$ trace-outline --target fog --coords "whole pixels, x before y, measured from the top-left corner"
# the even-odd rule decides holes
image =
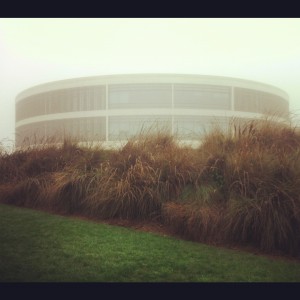
[[[273,85],[287,92],[290,98],[290,111],[297,116],[300,111],[300,19],[175,19],[17,19],[5,19],[0,19],[0,144],[11,146],[14,140],[15,112],[15,96],[25,89],[45,82],[77,77],[116,74],[145,73],[172,73],[226,76],[247,79]]]

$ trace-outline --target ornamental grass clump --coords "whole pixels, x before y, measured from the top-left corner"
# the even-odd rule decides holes
[[[198,150],[198,157],[193,159],[198,163],[199,178],[192,184],[187,186],[176,200],[165,204],[162,211],[163,219],[168,226],[172,228],[174,232],[186,238],[191,239],[216,243],[251,245],[263,251],[274,253],[279,252],[298,256],[300,248],[300,148],[300,133],[289,125],[265,119],[242,123],[234,120],[230,130],[226,131],[215,128],[205,136]]]
[[[157,175],[155,170],[147,163],[137,158],[135,162],[132,165],[121,172],[117,168],[113,167],[108,163],[103,166],[104,173],[98,176],[97,187],[87,197],[85,202],[88,210],[92,215],[104,219],[114,218],[129,219],[149,219],[156,216],[160,208],[161,201],[156,182]]]
[[[97,215],[101,218],[143,219],[152,219],[158,217],[163,199],[162,191],[163,187],[160,181],[161,172],[159,167],[157,166],[159,157],[165,151],[175,146],[175,144],[170,136],[165,136],[157,134],[153,136],[149,136],[140,135],[129,139],[125,146],[113,153],[107,163],[101,166],[101,176],[98,177],[99,181],[98,188],[87,197],[86,203],[91,213]]]
[[[1,201],[3,203],[32,208],[49,209],[47,198],[45,195],[48,187],[52,177],[46,175],[42,175],[37,177],[27,177],[23,179],[16,183],[11,183],[0,185],[0,189]]]
[[[228,188],[228,205],[226,213],[225,234],[228,240],[246,244],[252,244],[259,248],[270,252],[279,251],[295,254],[300,250],[300,239],[299,235],[300,221],[300,158],[299,154],[300,138],[299,132],[286,125],[266,120],[248,122],[241,128],[243,135],[234,136],[235,148],[228,154],[226,175]]]
[[[232,165],[231,181],[227,214],[227,218],[226,231],[228,238],[237,241],[247,243],[251,243],[260,248],[269,251],[278,250],[282,250],[286,252],[296,252],[299,250],[300,206],[300,160],[299,153],[277,155],[266,150],[262,152],[248,153],[245,157],[238,165],[234,164]]]
[[[251,246],[269,253],[282,253],[297,256],[300,251],[300,134],[298,130],[290,125],[271,119],[252,120],[245,122],[235,119],[226,129],[215,126],[203,136],[200,146],[196,148],[179,146],[175,138],[165,131],[141,133],[129,139],[121,149],[105,150],[101,145],[86,147],[68,139],[58,145],[50,144],[33,148],[26,148],[9,154],[1,151],[0,156],[0,202],[47,210],[60,213],[81,215],[99,219],[154,220],[163,224],[175,233],[186,239],[217,244],[229,244]]]

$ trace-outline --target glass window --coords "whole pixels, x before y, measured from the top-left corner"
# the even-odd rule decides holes
[[[96,118],[91,118],[93,121],[93,140],[105,140],[106,138],[106,121],[105,117],[100,117]]]
[[[93,118],[67,119],[57,120],[41,122],[25,125],[17,128],[16,133],[16,142],[17,148],[23,144],[28,145],[37,144],[45,142],[62,142],[65,137],[74,138],[77,140],[85,141],[98,140],[105,140],[106,134],[105,121],[105,117],[91,117]]]
[[[161,131],[165,131],[171,133],[171,116],[124,116],[116,117],[112,116],[114,117],[109,117],[109,126],[108,124],[109,132],[108,131],[109,136],[108,139],[113,141],[114,140],[118,140],[127,139],[137,134],[142,133],[154,132]]]
[[[104,86],[96,86],[93,88],[94,94],[94,102],[93,109],[95,110],[99,110],[106,109],[106,87]]]
[[[145,108],[171,108],[172,100],[172,91],[171,84],[125,84],[121,85],[110,85],[108,91],[108,105],[109,109],[118,109]]]
[[[219,117],[197,116],[174,116],[174,135],[181,139],[194,140],[200,139],[203,134],[207,133],[211,130],[216,126],[224,130],[228,129],[229,124],[229,120],[225,117]]]
[[[238,111],[254,112],[259,113],[272,114],[279,115],[283,117],[288,115],[289,108],[288,107],[288,102],[284,99],[278,96],[272,94],[259,91],[255,90],[240,88],[235,88],[235,110]]]
[[[174,107],[177,108],[214,109],[230,109],[231,105],[231,91],[230,87],[219,86],[209,85],[185,84],[174,84]]]
[[[53,91],[32,96],[31,96],[20,101],[16,104],[16,121],[40,115],[61,113],[75,111],[99,110],[106,108],[105,90],[105,86],[92,86],[90,87],[75,88]]]
[[[32,96],[20,101],[16,104],[16,121],[22,120],[23,119],[45,114],[45,98],[41,96]]]
[[[23,145],[27,146],[37,144],[41,144],[45,143],[46,139],[45,132],[45,123],[43,122],[37,122],[39,123],[30,124],[19,127],[16,131],[16,146],[18,147]]]

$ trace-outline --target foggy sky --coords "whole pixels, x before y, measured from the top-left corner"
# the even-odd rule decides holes
[[[282,89],[290,95],[290,111],[296,115],[300,114],[300,19],[269,18],[264,19],[152,19],[10,19],[2,18],[0,22],[0,143],[5,144],[14,139],[15,113],[15,98],[18,93],[27,88],[50,81],[87,76],[139,73],[171,73],[227,76],[257,81],[275,86]]]

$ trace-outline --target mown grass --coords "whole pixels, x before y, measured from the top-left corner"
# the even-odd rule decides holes
[[[155,234],[142,232],[131,229],[97,223],[55,215],[29,209],[15,207],[1,204],[0,209],[0,282],[300,282],[300,263],[267,258],[237,251],[224,249]]]
[[[184,238],[190,240],[222,245],[250,246],[267,253],[288,255],[299,258],[300,249],[300,134],[298,129],[271,118],[251,121],[242,123],[238,120],[233,120],[228,132],[216,127],[203,137],[201,145],[197,148],[179,146],[174,137],[164,132],[150,132],[131,138],[124,146],[117,150],[107,150],[102,147],[80,147],[78,143],[67,140],[60,146],[31,147],[10,153],[0,152],[0,202],[70,215],[75,214],[103,220],[112,219],[120,219],[158,222]]]

